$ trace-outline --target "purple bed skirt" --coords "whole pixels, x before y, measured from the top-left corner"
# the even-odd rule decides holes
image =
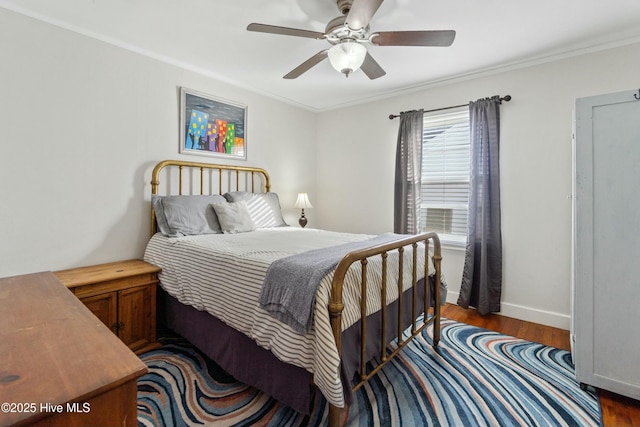
[[[246,384],[253,386],[303,414],[309,414],[311,406],[311,398],[314,390],[312,374],[302,368],[282,362],[271,352],[258,346],[253,340],[208,313],[183,304],[170,296],[162,289],[158,287],[158,311],[159,323],[185,338],[236,379]],[[343,331],[342,377],[346,404],[351,404],[351,380],[359,369],[360,349],[359,345],[361,336],[360,321]],[[367,317],[367,344],[366,352],[369,359],[380,355],[381,315],[379,311]],[[386,331],[387,341],[391,343],[397,334],[397,301],[388,306]],[[412,290],[403,293],[403,329],[412,323]],[[423,313],[424,289],[424,279],[417,284],[417,303],[418,313]],[[430,276],[430,306],[433,306],[434,279]]]
[[[241,382],[255,387],[301,413],[306,414],[310,412],[312,389],[312,375],[304,369],[282,362],[271,352],[258,346],[253,340],[208,313],[183,304],[171,297],[159,288],[158,297],[158,309],[159,321],[171,330],[188,340],[228,373]]]

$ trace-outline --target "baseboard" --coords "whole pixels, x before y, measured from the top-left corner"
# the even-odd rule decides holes
[[[570,315],[563,314],[519,305],[515,304],[502,302],[500,315],[554,327],[566,330],[570,330]],[[457,304],[459,293],[450,291],[448,291],[446,300],[448,303]]]

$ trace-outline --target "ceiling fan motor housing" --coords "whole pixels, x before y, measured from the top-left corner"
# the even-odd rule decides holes
[[[325,31],[325,37],[328,42],[335,45],[347,40],[354,41],[364,42],[368,41],[369,33],[369,26],[358,30],[354,30],[350,28],[345,24],[346,16],[340,16],[331,20],[327,25]]]

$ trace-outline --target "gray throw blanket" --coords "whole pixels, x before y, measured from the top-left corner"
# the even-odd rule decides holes
[[[352,251],[394,241],[407,236],[391,233],[386,233],[364,241],[354,242],[308,251],[279,259],[272,263],[267,271],[260,297],[260,306],[277,319],[292,327],[297,333],[304,334],[310,331],[312,323],[315,297],[318,287],[325,276],[332,271],[346,254]]]

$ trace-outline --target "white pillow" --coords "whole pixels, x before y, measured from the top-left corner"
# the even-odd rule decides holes
[[[229,234],[253,231],[257,228],[256,227],[249,213],[246,201],[239,201],[237,202],[212,204],[212,206],[217,216],[223,233]]]
[[[252,193],[243,191],[224,193],[224,197],[230,202],[246,201],[249,213],[257,229],[271,227],[287,226],[282,214],[278,196],[277,193],[270,192],[268,193]]]

